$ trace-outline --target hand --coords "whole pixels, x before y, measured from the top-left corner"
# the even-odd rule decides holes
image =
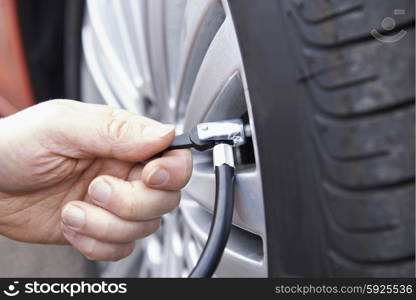
[[[90,259],[101,260],[117,260],[130,254],[134,247],[134,241],[155,232],[160,225],[160,217],[176,207],[180,199],[180,190],[190,178],[192,167],[192,159],[189,150],[170,151],[159,158],[146,162],[149,158],[168,147],[175,135],[173,126],[167,125],[118,109],[66,100],[55,100],[39,104],[6,118],[0,120],[0,234],[16,240],[37,243],[71,244]]]

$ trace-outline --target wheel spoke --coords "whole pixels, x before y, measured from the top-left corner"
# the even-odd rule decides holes
[[[133,38],[132,37],[136,51],[134,51],[135,54],[139,63],[140,72],[143,79],[143,83],[142,94],[147,97],[154,98],[154,94],[151,75],[150,72],[150,64],[149,66],[150,59],[148,54],[146,33],[145,31],[147,27],[145,23],[145,16],[146,6],[144,1],[138,1],[134,0],[129,2],[130,6],[130,10],[132,17],[132,22],[133,26],[131,27]]]
[[[240,227],[265,237],[264,217],[263,206],[257,200],[261,191],[261,183],[256,169],[253,168],[236,172],[235,211],[233,219],[233,223]],[[188,185],[189,188],[185,188],[184,192],[191,198],[207,209],[213,212],[215,195],[215,176],[212,170],[212,162],[207,162],[205,157],[201,158],[202,154],[194,157],[194,166],[193,175]]]
[[[216,271],[216,276],[233,276],[233,274],[238,274],[243,277],[253,277],[266,276],[263,264],[262,242],[260,238],[235,227],[231,231],[230,237],[221,260],[221,262]],[[202,244],[206,243],[212,216],[192,200],[183,199],[182,204],[184,220],[192,235]]]
[[[176,86],[176,82],[179,66],[179,60],[181,45],[181,30],[183,21],[186,2],[186,0],[170,0],[165,2],[165,16],[164,14],[165,21],[166,43],[166,50],[168,63],[169,75],[169,88],[170,98],[173,98]],[[169,103],[173,103],[173,99],[169,99]]]
[[[104,74],[97,60],[98,54],[95,48],[96,44],[93,39],[92,28],[87,26],[83,28],[82,35],[83,46],[85,50],[85,57],[90,74],[94,80],[96,86],[104,100],[106,104],[117,107],[121,105],[117,99],[114,95],[105,78],[103,74]]]
[[[141,90],[143,85],[143,79],[140,70],[136,55],[134,53],[134,39],[131,33],[130,29],[132,24],[129,23],[130,18],[128,18],[125,12],[126,8],[126,2],[118,1],[113,1],[115,19],[122,43],[122,48],[123,48],[127,63],[126,67],[129,71],[131,77],[136,88]]]
[[[103,14],[102,13],[108,6],[103,7],[98,4],[109,4],[98,1],[88,1],[88,13],[95,35],[104,55],[105,55],[112,69],[110,75],[112,79],[108,81],[113,91],[118,98],[119,99],[123,99],[123,105],[134,111],[138,111],[139,96],[135,87],[128,75],[114,48],[115,43],[110,43],[109,37],[105,28],[106,28],[102,19]]]
[[[181,277],[181,266],[183,253],[183,249],[180,247],[183,247],[182,242],[180,239],[177,216],[178,211],[175,211],[164,217],[164,223],[163,246],[163,257],[166,263],[161,266],[161,271],[165,277]]]
[[[225,18],[224,10],[219,1],[213,0],[194,0],[192,1],[187,1],[184,14],[181,36],[182,42],[180,50],[178,76],[175,84],[176,88],[172,101],[172,105],[177,106],[187,102],[197,73],[204,56],[213,38],[223,22]]]
[[[168,61],[166,55],[166,46],[165,42],[166,38],[164,19],[165,11],[165,1],[161,0],[152,0],[147,2],[147,31],[148,49],[151,62],[151,70],[152,78],[158,78],[153,83],[155,90],[155,94],[157,102],[156,104],[160,107],[160,111],[165,111],[161,108],[166,108],[169,97],[169,86],[168,81],[169,75]]]
[[[226,84],[229,79],[240,70],[241,62],[238,45],[233,29],[231,18],[227,18],[215,36],[203,60],[197,76],[190,96],[185,115],[184,126],[185,130],[189,129],[202,120],[212,106],[214,101]]]
[[[137,258],[140,258],[144,255],[141,252],[140,254],[142,241],[136,242],[136,246],[131,255],[121,260],[116,264],[109,263],[105,263],[102,268],[103,270],[100,275],[102,277],[116,277],[120,270],[124,271],[126,277],[138,276],[140,271],[137,268]]]
[[[142,103],[147,116],[174,123],[180,128],[188,129],[200,121],[214,121],[242,117],[252,119],[249,97],[236,34],[227,0],[88,0],[87,13],[82,33],[85,60],[89,71],[88,77],[92,79],[100,94],[97,98],[108,104],[123,107],[131,111],[138,112]],[[212,216],[215,194],[215,179],[213,174],[211,152],[194,154],[193,176],[184,190],[180,208],[163,217],[163,225],[158,232],[138,242],[136,251],[130,256],[116,263],[102,264],[102,276],[178,277],[186,276],[196,263],[206,241]],[[259,160],[255,142],[256,135],[253,131],[254,152],[250,143],[236,150],[236,194],[232,233],[215,276],[267,276],[266,240],[260,171],[255,165]],[[90,88],[91,99],[98,92]]]
[[[214,101],[212,105],[207,113],[202,120],[206,121],[219,121],[229,119],[240,118],[247,111],[243,85],[239,74],[235,74],[226,82],[225,86],[221,91]]]

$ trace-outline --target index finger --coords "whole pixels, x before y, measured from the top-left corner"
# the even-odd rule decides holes
[[[186,149],[176,150],[167,152],[161,157],[151,161],[144,166],[142,174],[142,182],[149,187],[165,190],[178,190],[184,187],[189,180],[192,174],[192,165],[193,167],[191,151]]]
[[[104,105],[82,103],[68,100],[54,100],[47,103],[48,107],[44,109],[53,111],[51,118],[57,119],[53,127],[46,131],[48,144],[54,152],[67,156],[77,158],[85,158],[100,157],[113,158],[124,161],[136,162],[145,160],[162,151],[170,145],[175,135],[174,126],[160,123],[124,110]]]

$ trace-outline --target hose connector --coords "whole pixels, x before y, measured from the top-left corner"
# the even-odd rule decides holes
[[[219,144],[214,146],[213,151],[213,159],[214,167],[223,165],[227,165],[234,168],[235,166],[232,146],[228,144]]]
[[[242,119],[233,119],[224,121],[212,122],[201,123],[197,125],[197,134],[200,141],[221,141],[230,143],[233,147],[237,147],[244,144],[246,140],[245,135],[245,128]]]

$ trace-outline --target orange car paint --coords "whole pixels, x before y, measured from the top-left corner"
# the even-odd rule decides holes
[[[15,0],[1,0],[0,3],[0,116],[6,116],[14,113],[35,103],[34,96],[30,81],[28,70],[25,59],[21,37]]]

